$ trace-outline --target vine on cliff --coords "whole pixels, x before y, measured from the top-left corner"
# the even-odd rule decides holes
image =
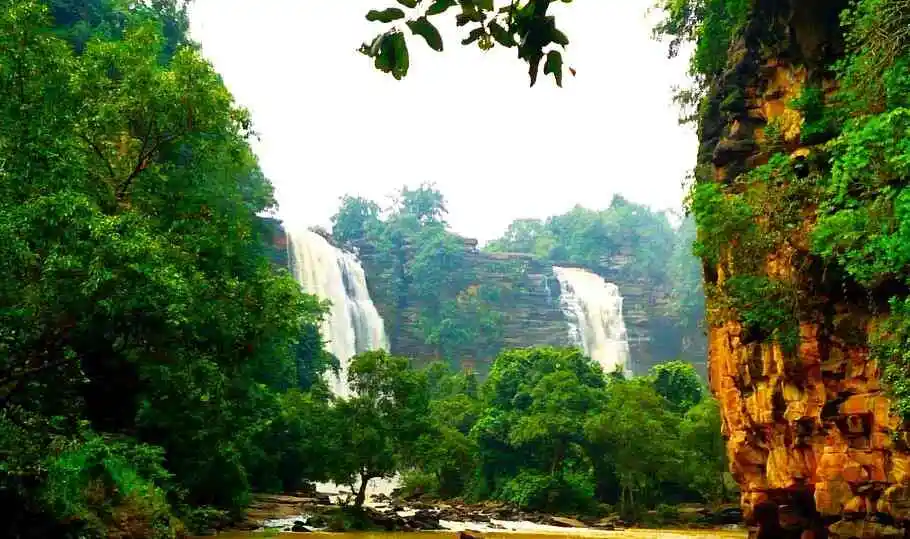
[[[819,206],[817,223],[812,236],[812,248],[815,253],[843,270],[848,280],[858,283],[874,298],[887,297],[887,303],[878,301],[871,306],[873,311],[885,314],[869,338],[872,357],[877,360],[895,401],[895,409],[905,418],[910,418],[910,375],[906,351],[910,342],[910,213],[910,102],[907,91],[910,87],[910,42],[904,30],[883,35],[881,31],[892,27],[896,20],[910,20],[910,6],[903,0],[862,0],[843,13],[850,53],[838,67],[840,87],[830,103],[831,114],[843,120],[841,130],[824,148],[830,154],[830,170],[826,177],[824,203]]]
[[[680,89],[674,99],[686,110],[696,109],[704,99],[708,88],[725,67],[727,62],[728,51],[735,36],[739,34],[746,23],[751,0],[659,0],[656,6],[664,11],[664,18],[654,29],[653,33],[656,38],[669,37],[669,54],[671,58],[677,56],[685,42],[694,42],[695,47],[690,58],[689,74],[693,77],[695,83],[692,88]],[[686,114],[682,121],[693,121],[698,118],[698,114]]]
[[[786,291],[808,285],[797,280],[816,279],[829,290],[862,290],[869,299],[868,311],[883,316],[868,338],[872,356],[878,361],[901,414],[910,418],[910,356],[905,352],[910,346],[910,152],[910,4],[907,0],[855,0],[840,14],[846,54],[837,62],[814,59],[817,68],[836,75],[836,87],[823,87],[810,78],[797,97],[786,102],[786,109],[800,113],[800,123],[786,126],[784,114],[770,117],[761,131],[756,159],[767,159],[765,164],[731,177],[709,175],[700,173],[690,199],[690,207],[700,227],[695,249],[709,267],[719,271],[711,290],[717,321],[737,319],[747,332],[792,346],[798,339],[798,321],[807,315],[812,305]],[[729,48],[744,26],[729,23],[723,33],[711,29],[713,21],[748,16],[750,2],[669,0],[662,3],[668,16],[655,32],[672,37],[670,52],[674,54],[685,40],[696,42],[691,66],[702,110],[729,115],[728,122],[742,112],[725,103],[742,101],[730,91],[726,100],[713,108],[704,85],[719,84],[718,74],[744,60]],[[799,264],[821,262],[822,275],[803,274]],[[774,266],[774,258],[789,257],[781,269]],[[797,145],[805,149],[790,154]]]

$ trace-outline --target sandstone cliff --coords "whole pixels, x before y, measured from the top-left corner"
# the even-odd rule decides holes
[[[533,346],[570,346],[568,325],[559,305],[560,288],[551,264],[524,254],[487,253],[477,249],[476,240],[465,239],[465,255],[470,268],[478,283],[493,284],[509,291],[508,297],[496,305],[504,314],[502,336],[495,349],[503,349]],[[623,259],[619,257],[611,263],[592,269],[618,285],[624,298],[624,319],[627,327],[632,372],[644,375],[654,364],[679,358],[682,346],[676,327],[678,321],[664,314],[670,291],[654,289],[643,282],[622,278]],[[420,303],[412,297],[407,297],[403,304],[400,327],[396,332],[394,325],[396,306],[376,290],[381,269],[379,259],[367,244],[359,247],[373,299],[385,321],[393,353],[416,358],[432,358],[435,353],[434,348],[426,343],[416,323]],[[287,238],[280,222],[265,217],[262,221],[271,243],[270,256],[277,265],[288,267]],[[484,373],[496,350],[479,350],[470,346],[460,351],[461,359]],[[696,367],[705,375],[706,365],[697,361],[699,354],[693,352],[689,357],[696,358]]]
[[[874,320],[867,301],[857,301],[849,287],[835,289],[806,246],[806,230],[812,226],[812,208],[803,208],[806,222],[762,262],[765,274],[793,285],[800,313],[799,345],[790,351],[778,343],[750,335],[739,321],[723,316],[720,301],[709,299],[709,311],[716,314],[709,331],[709,376],[712,389],[720,400],[731,468],[742,489],[742,503],[754,537],[796,538],[905,537],[910,515],[910,455],[906,440],[895,435],[900,424],[881,385],[879,368],[868,358],[867,333]],[[818,0],[761,0],[754,2],[747,26],[729,51],[728,69],[712,89],[701,123],[700,164],[711,171],[699,180],[719,183],[729,196],[743,185],[731,182],[737,175],[766,162],[769,156],[761,144],[770,125],[776,125],[792,161],[813,164],[814,148],[800,137],[802,117],[790,104],[807,83],[830,89],[835,82],[827,68],[842,52],[842,35],[836,18],[847,2]],[[738,272],[736,259],[705,267],[708,286],[719,286]]]
[[[560,289],[552,268],[554,264],[525,254],[489,253],[476,248],[476,240],[465,239],[465,252],[469,273],[474,275],[478,284],[493,284],[510,292],[495,306],[505,314],[501,340],[493,350],[480,350],[470,345],[459,351],[459,356],[484,373],[496,350],[534,346],[570,346],[568,325],[559,305]],[[655,364],[680,358],[680,338],[674,331],[677,321],[663,314],[670,290],[652,290],[646,283],[621,278],[622,259],[613,264],[596,268],[586,268],[617,284],[624,299],[623,309],[630,348],[630,367],[635,374],[644,375]],[[413,358],[430,358],[435,354],[433,347],[426,344],[417,325],[417,314],[420,308],[419,300],[408,296],[403,303],[401,324],[397,331],[394,325],[394,306],[380,294],[373,294],[378,309],[386,322],[393,352]],[[361,256],[365,262],[368,284],[373,289],[378,270],[373,263],[374,259],[369,249],[361,249]],[[695,364],[699,371],[705,373],[705,364]],[[572,266],[571,262],[554,265]]]

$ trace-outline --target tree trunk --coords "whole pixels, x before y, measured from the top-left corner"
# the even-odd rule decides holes
[[[369,475],[361,473],[361,483],[355,498],[354,506],[358,509],[362,508],[365,501],[366,491],[367,486],[368,482],[371,477]]]
[[[563,444],[558,444],[554,452],[553,459],[551,463],[551,476],[555,476],[560,464],[563,457],[564,449]]]

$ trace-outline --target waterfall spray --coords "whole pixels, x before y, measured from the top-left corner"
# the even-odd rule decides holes
[[[622,305],[623,299],[616,285],[587,270],[576,268],[554,267],[554,273],[561,286],[560,304],[569,324],[569,335],[571,342],[582,348],[587,355],[602,366],[605,373],[613,372],[619,367],[627,376],[631,374],[628,363],[629,355],[629,348],[626,329],[622,313]]]
[[[303,291],[331,301],[331,308],[320,330],[330,352],[338,358],[340,365],[338,376],[329,376],[330,387],[336,395],[344,397],[351,395],[347,382],[347,375],[351,357],[364,351],[389,348],[383,321],[370,297],[363,268],[354,255],[334,247],[323,237],[309,230],[288,232],[292,270]]]

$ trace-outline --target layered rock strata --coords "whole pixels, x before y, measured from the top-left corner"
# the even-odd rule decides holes
[[[715,321],[709,329],[709,375],[711,387],[720,402],[731,470],[741,486],[743,511],[751,527],[752,538],[893,538],[910,536],[910,453],[905,435],[880,382],[880,371],[868,355],[867,334],[875,320],[867,307],[847,290],[834,290],[826,286],[824,274],[808,251],[806,233],[811,227],[813,208],[807,206],[805,226],[763,262],[766,275],[794,284],[802,305],[798,349],[785,351],[776,342],[759,342],[734,320]],[[810,158],[815,150],[800,141],[801,116],[790,104],[808,82],[829,90],[835,82],[826,67],[842,53],[842,38],[836,17],[846,2],[814,0],[756,0],[748,23],[730,51],[728,69],[713,88],[701,125],[700,165],[710,169],[710,179],[730,190],[734,177],[767,161],[761,143],[770,122],[779,127],[787,150],[794,159]],[[718,285],[735,274],[736,260],[705,268],[708,286]]]

